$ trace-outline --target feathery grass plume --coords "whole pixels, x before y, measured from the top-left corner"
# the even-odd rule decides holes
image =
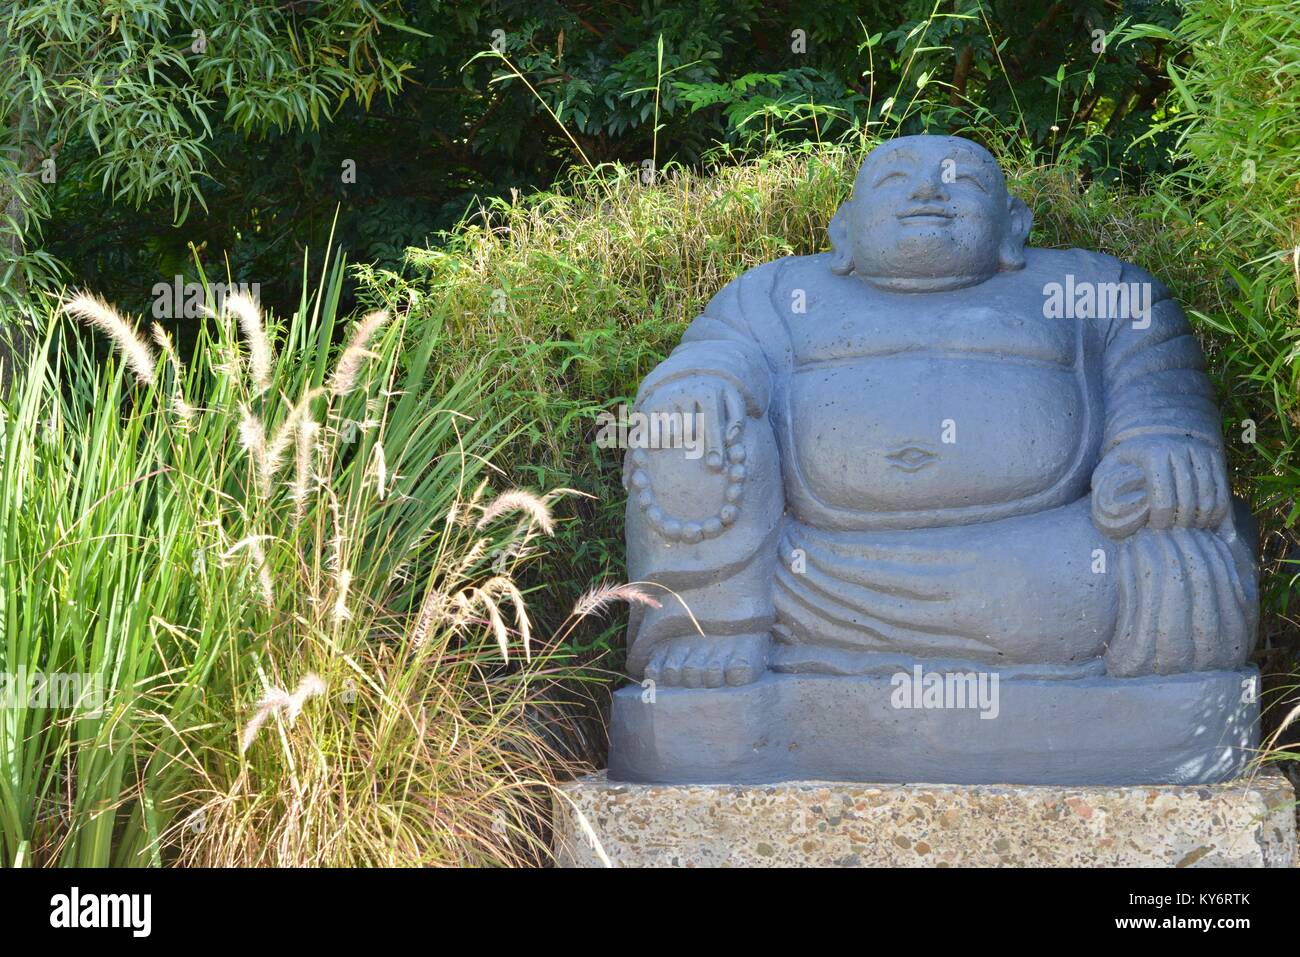
[[[170,335],[162,325],[156,321],[151,324],[151,334],[154,341],[167,358],[172,367],[178,381],[183,377],[184,368],[176,352]]]
[[[351,618],[351,613],[347,607],[347,598],[353,573],[348,569],[341,569],[336,576],[337,592],[336,598],[333,608],[333,618],[336,623],[340,623]]]
[[[345,564],[344,553],[348,540],[344,532],[342,509],[337,497],[332,489],[326,487],[334,527],[328,543],[329,552],[326,561],[326,566],[333,574],[336,597],[333,610],[336,623],[349,615],[346,605],[346,597],[351,583],[351,571]]]
[[[260,460],[262,485],[264,494],[269,494],[272,483],[282,464],[289,448],[296,441],[299,424],[310,417],[310,403],[325,392],[322,388],[310,390],[296,403],[265,445],[265,453]]]
[[[500,594],[510,598],[515,610],[516,629],[519,633],[524,650],[526,660],[531,660],[531,624],[527,614],[526,603],[523,595],[513,580],[507,576],[498,575],[491,578],[481,586],[483,591],[493,596]]]
[[[467,501],[458,498],[452,502],[446,513],[445,523],[448,528],[459,523],[469,524],[471,520],[471,514],[483,496],[488,484],[488,479],[483,478]]]
[[[455,622],[455,627],[462,628],[472,620],[477,609],[481,609],[486,613],[504,661],[509,661],[509,632],[500,613],[499,608],[492,595],[480,588],[470,587],[451,596],[458,612]]]
[[[327,567],[337,575],[344,569],[343,552],[347,541],[343,531],[342,509],[337,496],[332,489],[327,488],[329,503],[333,521],[333,533],[329,541],[329,554],[327,560]]]
[[[515,489],[497,496],[483,511],[475,527],[480,530],[498,517],[509,512],[520,511],[527,513],[548,536],[553,532],[554,524],[549,508],[542,499],[525,490]]]
[[[426,641],[435,622],[446,620],[448,603],[445,594],[435,587],[430,586],[421,604],[412,633],[412,644],[418,648]]]
[[[482,560],[491,547],[492,543],[490,539],[485,537],[475,540],[471,546],[457,562],[451,577],[457,580]]]
[[[108,336],[136,378],[143,384],[153,385],[156,378],[156,356],[148,344],[118,312],[102,300],[86,292],[80,292],[63,302],[63,309],[69,314],[98,329]]]
[[[247,548],[257,567],[259,584],[262,599],[264,604],[268,609],[274,606],[274,583],[266,561],[265,554],[262,544],[262,539],[270,536],[251,535],[231,546],[222,556],[222,560],[226,561],[242,549]]]
[[[575,617],[580,618],[603,612],[609,605],[616,601],[625,601],[631,604],[639,604],[654,608],[662,608],[662,603],[651,595],[642,585],[634,583],[625,583],[614,585],[605,584],[591,588],[578,599],[571,613]]]
[[[172,399],[173,409],[183,423],[191,422],[195,413],[184,397],[184,368],[177,354],[171,337],[159,323],[154,322],[151,327],[153,339],[167,359],[173,370],[173,394]]]
[[[294,478],[290,491],[290,498],[294,505],[294,526],[299,525],[305,515],[305,505],[313,475],[317,439],[321,426],[310,417],[304,417],[299,422],[296,435]]]
[[[349,394],[355,387],[358,373],[365,359],[373,355],[367,348],[370,340],[377,331],[388,320],[388,312],[382,310],[368,313],[358,324],[352,337],[338,361],[331,377],[329,387],[333,396],[338,397]]]
[[[260,418],[256,415],[245,404],[240,403],[239,407],[240,411],[239,434],[241,447],[247,452],[257,468],[259,476],[264,470],[264,464],[267,454],[267,441],[264,426]]]
[[[283,713],[291,726],[295,723],[306,701],[313,697],[323,695],[326,690],[324,683],[315,673],[309,673],[300,681],[293,695],[277,687],[269,688],[258,703],[256,712],[244,728],[241,736],[240,753],[246,753],[260,729],[271,716],[277,712]]]
[[[184,426],[194,422],[195,411],[193,406],[185,400],[185,366],[181,362],[181,356],[176,355],[171,334],[156,322],[152,326],[153,340],[165,356],[172,370],[172,410]]]
[[[270,389],[272,378],[273,352],[263,321],[260,308],[252,298],[240,292],[232,292],[225,297],[222,305],[223,313],[235,315],[249,346],[250,371],[255,394],[259,395]]]
[[[250,546],[250,550],[257,565],[259,584],[264,605],[269,609],[274,606],[274,590],[272,578],[266,560],[264,551],[259,540],[253,540]]]

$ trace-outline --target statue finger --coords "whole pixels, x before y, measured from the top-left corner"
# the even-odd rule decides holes
[[[1110,458],[1101,464],[1093,478],[1093,518],[1098,527],[1111,537],[1121,538],[1131,534],[1146,523],[1148,506],[1144,473],[1136,466]]]
[[[1206,527],[1217,527],[1226,519],[1232,507],[1232,492],[1227,480],[1226,464],[1221,455],[1215,454],[1211,458],[1211,463],[1209,467],[1210,475],[1214,490],[1214,503],[1207,515]]]
[[[1149,525],[1156,529],[1168,529],[1173,523],[1176,504],[1176,490],[1168,454],[1157,453],[1149,458],[1145,470],[1147,493],[1150,508],[1149,517]]]
[[[1132,502],[1138,499],[1145,499],[1147,482],[1145,471],[1139,466],[1125,462],[1112,462],[1102,474],[1102,478],[1099,484],[1104,488],[1108,500],[1118,503]]]
[[[722,434],[723,430],[722,404],[720,396],[715,395],[706,398],[703,402],[696,404],[696,413],[695,424],[697,440],[702,437],[706,465],[713,472],[721,471],[724,461]]]
[[[1207,524],[1215,506],[1216,495],[1212,472],[1208,458],[1193,447],[1189,447],[1186,454],[1187,466],[1195,496],[1194,507],[1191,511],[1189,527],[1204,528]]]
[[[722,391],[725,412],[726,430],[726,443],[734,443],[739,439],[743,430],[746,416],[745,411],[744,400],[733,387],[725,387]]]
[[[662,436],[666,448],[673,449],[682,449],[683,437],[681,426],[685,413],[682,402],[673,402],[665,421],[666,435]]]
[[[1195,450],[1190,454],[1198,490],[1199,504],[1197,523],[1199,527],[1214,527],[1220,522],[1225,511],[1230,496],[1227,492],[1226,483],[1222,479],[1222,469],[1212,452]]]
[[[1192,450],[1184,449],[1171,452],[1169,459],[1174,491],[1173,513],[1170,521],[1174,527],[1195,527],[1199,516],[1198,487],[1196,480],[1195,467]]]
[[[1118,506],[1114,503],[1102,503],[1094,500],[1093,517],[1095,524],[1109,537],[1116,539],[1126,538],[1146,525],[1148,521],[1149,507],[1144,495],[1138,499]]]

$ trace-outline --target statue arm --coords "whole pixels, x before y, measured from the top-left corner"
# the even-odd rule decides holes
[[[677,348],[646,377],[638,391],[638,405],[652,392],[670,383],[694,376],[709,376],[722,379],[734,386],[744,400],[748,416],[758,418],[766,412],[771,393],[771,371],[763,350],[753,334],[742,305],[742,288],[769,278],[755,274],[767,272],[761,267],[734,279],[710,301],[701,315],[691,323]]]
[[[1144,271],[1126,264],[1120,277],[1120,283],[1150,284],[1150,311],[1146,317],[1112,319],[1107,333],[1103,362],[1105,394],[1105,423],[1103,454],[1137,437],[1158,435],[1194,439],[1216,448],[1222,448],[1221,422],[1210,381],[1205,374],[1201,350],[1178,303],[1170,295],[1168,289]]]
[[[1258,615],[1258,581],[1253,548],[1237,531],[1225,462],[1220,420],[1199,347],[1182,312],[1163,286],[1135,267],[1124,266],[1122,281],[1153,283],[1149,320],[1112,319],[1104,356],[1106,419],[1104,454],[1092,480],[1092,518],[1103,534],[1124,544],[1119,554],[1118,624],[1105,653],[1108,674],[1124,677],[1234,668],[1246,660],[1254,644]]]
[[[1146,286],[1137,303],[1145,305],[1109,322],[1103,356],[1105,422],[1101,461],[1092,475],[1092,501],[1094,522],[1110,537],[1122,540],[1142,528],[1216,528],[1223,522],[1231,506],[1219,417],[1211,384],[1203,370],[1202,354],[1182,311],[1164,286],[1138,268],[1125,265],[1118,280],[1130,290]]]

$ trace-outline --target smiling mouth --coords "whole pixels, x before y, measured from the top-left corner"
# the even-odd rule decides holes
[[[921,447],[905,447],[885,456],[895,467],[908,472],[916,472],[928,465],[938,457],[934,453]]]
[[[940,208],[916,208],[898,214],[896,218],[901,222],[925,225],[946,225],[954,218],[953,214]]]

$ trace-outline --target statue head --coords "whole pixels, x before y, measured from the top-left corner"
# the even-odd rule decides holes
[[[1008,194],[1002,171],[989,151],[969,140],[956,136],[916,135],[891,140],[875,148],[864,161],[856,177],[852,196],[836,213],[828,229],[833,247],[832,271],[840,275],[855,274],[874,285],[897,291],[937,291],[976,284],[1001,271],[1024,267],[1024,247],[1032,222],[1032,213],[1023,201]]]

